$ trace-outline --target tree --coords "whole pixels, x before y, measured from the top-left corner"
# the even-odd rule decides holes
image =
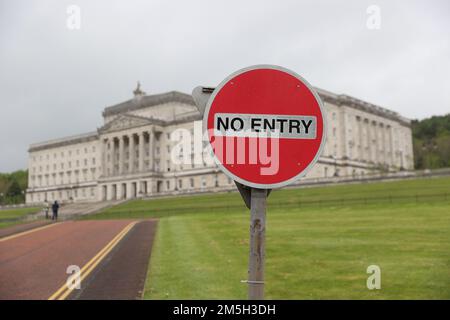
[[[13,180],[9,187],[8,188],[6,195],[9,197],[13,197],[20,196],[22,193],[22,191],[18,182],[16,181],[18,180]]]
[[[446,167],[450,167],[450,114],[442,116],[433,116],[433,117],[421,120],[413,120],[412,123],[413,139],[415,166],[416,169],[433,169]]]

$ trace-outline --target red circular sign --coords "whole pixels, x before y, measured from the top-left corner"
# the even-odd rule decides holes
[[[322,103],[318,95],[306,81],[294,72],[277,66],[260,65],[242,69],[226,78],[214,91],[208,102],[203,119],[204,126],[208,131],[208,138],[212,148],[216,162],[226,175],[239,182],[250,187],[267,189],[285,186],[304,175],[314,164],[317,160],[325,140],[325,123]]]

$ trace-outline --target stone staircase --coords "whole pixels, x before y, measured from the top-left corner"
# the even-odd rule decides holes
[[[78,203],[62,204],[59,209],[58,214],[58,219],[65,220],[74,218],[85,215],[93,214],[105,209],[122,203],[128,200],[119,200],[117,201],[110,201],[94,202]],[[34,215],[37,217],[42,217],[46,215],[42,210]],[[50,205],[49,216],[51,217],[52,213],[51,208],[51,203]]]

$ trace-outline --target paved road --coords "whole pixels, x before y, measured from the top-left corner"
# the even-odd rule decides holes
[[[71,221],[54,224],[42,227],[33,232],[27,231],[26,234],[0,239],[0,299],[47,299],[52,296],[56,298],[76,297],[75,290],[71,292],[67,291],[65,284],[69,275],[66,271],[69,265],[76,265],[82,268],[82,274],[87,276],[82,282],[82,289],[85,284],[95,285],[95,278],[101,279],[98,269],[101,265],[104,270],[108,260],[126,240],[132,236],[141,224],[128,220],[107,220],[103,221]],[[141,258],[140,261],[147,261],[151,246],[151,240],[146,250],[140,249],[141,254],[147,254],[147,258]],[[121,272],[133,280],[133,270],[125,268]],[[122,253],[122,259],[127,259],[126,254]],[[135,237],[134,242],[139,242],[139,237]],[[147,267],[146,262],[143,267],[141,262],[141,269]],[[134,288],[136,292],[143,288]],[[150,239],[153,240],[153,231]],[[92,295],[87,298],[96,298]],[[151,223],[153,229],[155,222]],[[141,236],[146,236],[141,231]],[[142,278],[142,274],[136,277]],[[136,280],[135,283],[142,283]],[[132,245],[127,245],[129,249]]]
[[[127,234],[107,257],[98,265],[96,269],[87,280],[83,282],[80,290],[74,290],[68,299],[92,300],[126,299],[131,300],[142,298],[148,267],[149,259],[156,228],[156,220],[140,222]]]
[[[9,227],[0,229],[0,239],[3,238],[26,231],[34,229],[52,223],[52,221],[50,220],[38,220],[40,221],[35,221],[33,222],[14,225]]]

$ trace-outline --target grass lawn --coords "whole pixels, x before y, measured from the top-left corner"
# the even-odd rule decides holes
[[[270,196],[267,220],[266,268],[266,299],[450,299],[450,178],[438,178],[366,184],[346,185],[274,191]],[[237,193],[232,193],[130,202],[90,217],[95,219],[160,217],[146,286],[145,299],[211,299],[246,298],[247,285],[239,282],[247,277],[249,214]],[[374,264],[381,268],[381,290],[367,290],[367,267]]]
[[[29,208],[20,208],[4,210],[0,210],[0,228],[3,228],[11,226],[19,223],[23,223],[23,220],[19,220],[29,214],[37,212],[41,209],[40,208],[32,207]]]

